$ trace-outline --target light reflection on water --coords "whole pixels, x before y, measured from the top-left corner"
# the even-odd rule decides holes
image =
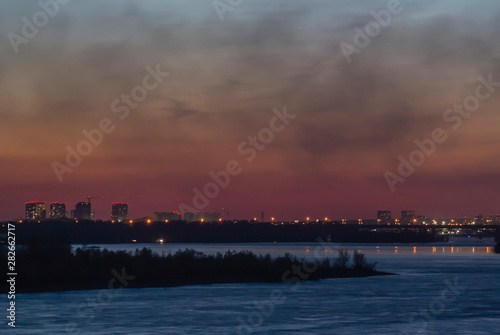
[[[494,239],[490,238],[480,239],[457,238],[449,242],[422,244],[361,244],[339,243],[243,243],[234,244],[226,243],[203,244],[199,243],[173,243],[169,244],[147,243],[109,244],[88,245],[87,247],[94,246],[101,248],[115,251],[119,250],[134,251],[137,249],[148,248],[159,254],[163,254],[174,253],[179,250],[189,249],[193,249],[209,254],[213,254],[230,250],[240,251],[247,250],[259,254],[269,254],[274,257],[281,256],[287,252],[300,258],[307,258],[315,256],[332,256],[336,255],[338,249],[346,249],[350,251],[359,250],[368,255],[377,255],[400,254],[405,255],[409,254],[418,255],[432,254],[453,255],[494,254]],[[82,245],[73,245],[74,250]]]

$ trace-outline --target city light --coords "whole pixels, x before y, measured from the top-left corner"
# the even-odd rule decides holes
[[[480,224],[491,225],[496,225],[500,220],[498,214],[494,220],[492,214],[484,218],[480,215],[474,218],[475,220],[465,218],[463,219],[434,219],[423,216],[415,216],[414,211],[404,210],[401,218],[390,219],[390,211],[377,211],[377,219],[342,219],[338,221],[339,224],[348,225],[358,224],[366,226],[382,224],[387,225],[415,225],[441,227],[456,226],[460,227]],[[25,202],[27,220],[15,219],[15,223],[21,223],[33,220],[33,221],[42,223],[45,219],[45,202],[35,201],[37,202]],[[155,212],[152,216],[140,220],[138,221],[146,223],[149,227],[153,222],[160,222],[183,221],[181,213],[177,212]],[[111,217],[107,222],[112,224],[121,222],[133,224],[133,220],[128,220],[128,204],[116,202],[111,204],[113,205],[113,211]],[[71,218],[77,223],[81,220],[92,220],[97,221],[94,217],[95,212],[91,212],[90,203],[85,202],[75,203],[76,210],[71,212]],[[208,213],[195,212],[191,213],[184,213],[191,215],[189,220],[184,214],[184,222],[205,222],[209,223],[216,222],[222,223],[226,221],[221,217],[221,213]],[[65,211],[65,203],[59,202],[50,202],[50,219],[59,219],[69,218],[69,212]],[[335,224],[336,220],[325,216],[324,221],[318,218],[308,216],[303,219],[292,220],[286,223],[293,224],[300,224],[307,225],[332,223]],[[262,221],[278,224],[276,217],[272,216],[269,221]],[[255,217],[249,222],[256,223],[262,222]],[[439,230],[445,234],[452,234],[452,231]],[[403,216],[409,213],[414,217],[408,218]],[[82,211],[80,215],[72,212],[78,212],[79,206]],[[52,214],[63,213],[60,217]],[[35,205],[40,207],[33,207]]]

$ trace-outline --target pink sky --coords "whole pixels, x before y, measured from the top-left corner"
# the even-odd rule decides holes
[[[500,211],[498,188],[500,180],[499,129],[500,86],[456,130],[443,117],[447,110],[475,93],[479,75],[500,82],[499,2],[488,1],[470,5],[447,1],[409,3],[367,46],[348,63],[339,48],[341,42],[354,44],[354,27],[363,27],[373,18],[369,12],[384,10],[387,1],[331,2],[308,4],[281,0],[264,7],[248,1],[240,5],[221,22],[210,2],[203,4],[191,1],[106,4],[96,1],[68,4],[15,53],[7,38],[1,41],[0,112],[0,220],[23,217],[25,201],[65,202],[71,207],[87,195],[103,196],[93,204],[98,218],[109,218],[112,201],[129,202],[131,217],[149,216],[155,211],[174,211],[183,203],[192,205],[193,188],[201,189],[210,181],[209,172],[224,170],[228,161],[237,160],[244,169],[201,211],[229,210],[231,218],[252,218],[264,210],[266,218],[289,219],[309,217],[353,218],[374,218],[378,209],[390,209],[396,217],[403,208],[413,208],[418,215],[449,217],[483,215]],[[393,193],[384,179],[385,171],[397,172],[399,155],[407,158],[416,147],[414,141],[429,138],[434,128],[443,128],[448,137]],[[74,149],[85,138],[81,131],[95,129],[104,118],[111,120],[114,128],[71,173],[65,173],[60,183],[52,167],[54,160],[64,165],[67,145]],[[270,125],[274,108],[284,109],[295,116],[250,163],[238,150],[241,143]],[[143,84],[147,66],[171,73],[122,119],[111,109],[112,102]],[[41,9],[37,4],[16,3],[0,4],[0,34],[21,33],[23,15],[29,17]]]

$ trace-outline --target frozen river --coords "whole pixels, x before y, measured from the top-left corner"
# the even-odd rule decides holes
[[[287,252],[301,257],[334,256],[337,248],[362,250],[367,256],[369,262],[377,261],[377,269],[400,274],[396,276],[384,276],[365,278],[333,279],[295,284],[235,284],[99,291],[81,291],[17,295],[17,327],[13,333],[24,334],[281,334],[500,334],[500,283],[499,279],[500,255],[493,254],[493,241],[464,239],[456,242],[422,245],[376,245],[291,243],[271,244],[193,244],[115,245],[99,246],[115,250],[133,250],[147,246],[159,253],[191,248],[208,253],[223,252],[227,250],[250,250],[259,254],[282,255]]]

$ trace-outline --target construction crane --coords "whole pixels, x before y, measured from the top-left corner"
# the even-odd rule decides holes
[[[87,199],[87,202],[90,203],[91,203],[91,199],[94,198],[99,198],[99,196],[91,195],[93,196],[85,196],[85,199]],[[103,199],[103,196],[100,196],[101,199]]]

